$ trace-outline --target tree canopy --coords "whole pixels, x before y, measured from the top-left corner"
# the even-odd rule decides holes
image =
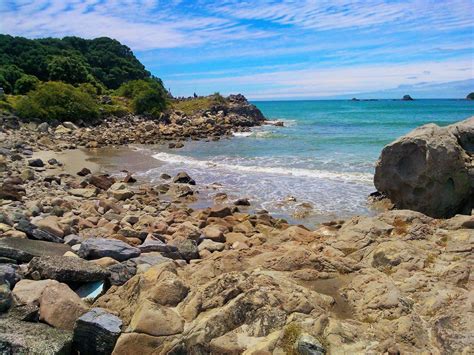
[[[33,75],[41,81],[58,80],[73,84],[88,82],[104,85],[107,89],[116,89],[126,81],[150,78],[150,74],[134,55],[130,48],[113,39],[102,37],[90,40],[74,37],[66,37],[62,39],[48,38],[34,40],[6,35],[0,35],[0,83],[7,93],[13,92],[15,83],[5,77],[3,67],[10,73],[15,66],[22,74]]]

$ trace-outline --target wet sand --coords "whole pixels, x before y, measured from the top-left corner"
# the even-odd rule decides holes
[[[50,159],[55,158],[62,164],[62,166],[49,169],[55,172],[75,175],[83,168],[88,168],[93,173],[98,173],[119,174],[122,170],[126,170],[132,173],[159,166],[160,162],[138,150],[128,147],[120,146],[122,147],[109,147],[94,149],[81,148],[73,150],[67,150],[59,152],[51,151],[37,151],[32,157],[39,158],[46,162]]]

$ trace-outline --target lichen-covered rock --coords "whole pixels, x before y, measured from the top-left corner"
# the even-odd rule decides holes
[[[474,172],[472,157],[474,137],[474,117],[459,123],[446,127],[440,127],[434,124],[428,124],[418,128],[385,147],[377,164],[374,179],[374,183],[378,191],[386,195],[397,208],[415,210],[433,217],[450,217],[458,213],[471,211],[473,200]]]
[[[68,331],[52,328],[46,324],[21,321],[11,318],[2,318],[0,321],[0,354],[7,354],[58,355],[67,355],[71,353],[72,347],[72,333]]]
[[[32,258],[28,266],[28,274],[31,278],[38,279],[53,279],[65,283],[79,283],[96,281],[105,279],[110,274],[104,268],[76,257],[60,256],[44,256]]]

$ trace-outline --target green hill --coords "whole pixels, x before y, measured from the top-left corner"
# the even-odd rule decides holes
[[[36,78],[40,81],[61,81],[71,84],[90,83],[96,86],[102,86],[107,89],[115,89],[125,82],[132,80],[151,78],[150,74],[134,55],[130,48],[113,39],[103,37],[90,40],[74,37],[65,37],[61,39],[49,38],[31,40],[21,37],[15,37],[8,35],[0,35],[0,84],[7,94],[15,92],[15,85],[17,80],[26,75],[32,82]],[[28,81],[25,77],[22,81]]]

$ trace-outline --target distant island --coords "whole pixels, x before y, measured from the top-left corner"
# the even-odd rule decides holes
[[[412,101],[414,100],[411,96],[407,94],[408,95],[404,95],[402,99],[404,101]]]
[[[468,100],[474,100],[474,92],[472,92],[470,93],[466,96],[467,101]]]

